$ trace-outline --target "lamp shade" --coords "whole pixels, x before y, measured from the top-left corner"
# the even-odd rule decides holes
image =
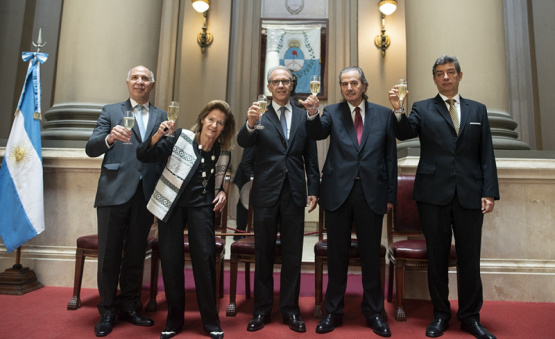
[[[204,13],[205,12],[209,9],[210,5],[210,0],[192,0],[192,5],[195,10],[200,13]]]
[[[381,0],[378,5],[379,7],[380,12],[384,14],[385,15],[389,15],[396,11],[397,5],[397,1],[395,0]]]

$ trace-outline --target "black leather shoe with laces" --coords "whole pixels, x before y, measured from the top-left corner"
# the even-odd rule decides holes
[[[119,320],[126,321],[138,326],[153,326],[155,322],[151,319],[142,315],[136,310],[132,310],[130,311],[122,311],[119,315]]]
[[[327,333],[332,331],[337,327],[342,325],[342,317],[336,316],[333,315],[328,313],[320,320],[318,324],[316,329],[316,333],[321,333],[319,334]]]
[[[433,321],[427,326],[426,331],[426,335],[427,337],[431,337],[433,338],[442,336],[449,326],[449,320],[439,317],[435,317]]]
[[[383,321],[383,320],[380,315],[375,315],[377,316],[368,317],[367,320],[367,325],[374,330],[372,331],[382,337],[389,337],[391,336],[391,332],[387,322]]]
[[[480,322],[476,321],[472,321],[464,322],[465,321],[461,322],[461,328],[462,330],[471,334],[475,336],[476,338],[481,339],[496,339],[496,336],[495,336],[483,326]]]
[[[96,325],[95,326],[94,330],[97,337],[103,337],[108,335],[112,331],[114,324],[115,318],[115,314],[110,312],[107,312],[102,315],[101,315],[100,319]]]

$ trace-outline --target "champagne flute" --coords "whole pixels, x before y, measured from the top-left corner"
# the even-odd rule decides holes
[[[403,107],[404,101],[405,95],[406,97],[407,87],[407,83],[405,79],[400,79],[398,85],[397,83],[397,88],[398,92],[397,95],[399,98],[401,102],[401,107]]]
[[[128,130],[130,131],[133,127],[135,122],[134,111],[127,111],[125,112],[124,121],[124,127]],[[131,145],[132,144],[131,141],[127,141],[129,142],[124,142],[123,144]]]
[[[255,125],[255,129],[259,129],[260,130],[264,129],[264,127],[261,123],[262,115],[266,112],[267,106],[267,98],[264,94],[260,94],[257,99],[260,109],[260,113],[261,113],[257,124]]]
[[[167,116],[168,120],[174,122],[174,124],[179,115],[179,102],[175,101],[171,101],[169,106],[168,109]],[[168,134],[167,137],[174,137],[176,136],[172,133],[173,134]]]
[[[319,75],[312,75],[310,81],[310,90],[312,94],[312,95],[317,96],[320,91],[320,84],[321,84]],[[314,105],[312,108],[316,108]]]

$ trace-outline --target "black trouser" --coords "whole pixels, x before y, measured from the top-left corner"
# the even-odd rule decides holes
[[[148,235],[153,221],[153,216],[146,208],[146,203],[141,183],[139,183],[137,190],[130,201],[122,205],[101,207],[97,207],[98,229],[98,263],[97,280],[101,302],[98,306],[100,314],[122,310],[128,311],[141,306],[140,289],[142,285],[142,276]],[[121,291],[117,298],[118,281]]]
[[[449,293],[448,282],[448,264],[452,235],[454,235],[458,260],[458,298],[459,308],[457,314],[459,320],[479,320],[479,314],[483,301],[482,283],[480,276],[480,256],[483,215],[479,209],[466,209],[461,206],[456,195],[453,201],[447,205],[441,206],[418,202],[418,208],[426,241],[428,256],[428,283],[429,291],[434,308],[434,315],[450,318],[451,314],[450,305],[448,298]]]
[[[277,203],[270,207],[254,207],[255,251],[254,310],[253,315],[267,315],[271,313],[273,302],[273,281],[274,251],[279,224],[282,260],[280,279],[280,309],[283,316],[299,315],[300,311],[298,303],[300,287],[300,280],[304,227],[304,213],[305,207],[295,205],[290,188],[289,180],[285,180]]]
[[[352,224],[354,227],[358,241],[361,258],[362,282],[364,291],[361,308],[366,317],[371,317],[380,314],[384,308],[384,299],[380,276],[380,252],[383,215],[375,214],[368,205],[365,198],[360,180],[356,180],[350,194],[342,206],[333,211],[325,210],[328,245],[328,281],[325,300],[326,312],[339,317],[343,316],[344,298],[347,284],[348,264],[349,257],[348,253],[351,240]]]
[[[185,225],[188,224],[188,233],[195,285],[198,305],[205,331],[221,331],[217,305],[217,297],[215,293],[216,285],[214,215],[214,214],[212,205],[196,207],[183,207],[177,206],[173,211],[167,223],[159,222],[159,233],[160,255],[168,311],[166,327],[177,329],[184,323],[185,301],[184,274],[184,249],[183,234]]]

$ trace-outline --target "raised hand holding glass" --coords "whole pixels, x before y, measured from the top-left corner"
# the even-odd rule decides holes
[[[258,122],[255,126],[255,129],[260,129],[260,130],[264,129],[264,127],[261,123],[262,115],[266,112],[267,108],[267,98],[264,94],[260,94],[257,99],[258,105],[259,103],[260,114]]]
[[[168,109],[167,116],[169,121],[175,122],[177,119],[179,115],[179,102],[175,101],[171,101],[169,106]],[[167,135],[168,137],[172,137],[176,136],[172,133]]]
[[[135,122],[134,113],[133,111],[127,111],[125,112],[124,121],[124,127],[128,130],[130,131],[133,127]],[[122,143],[128,145],[132,144],[131,141],[130,141]]]

